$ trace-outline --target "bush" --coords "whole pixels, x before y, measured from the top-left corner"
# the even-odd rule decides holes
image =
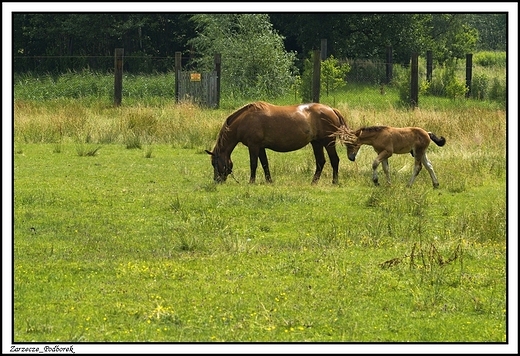
[[[346,77],[351,69],[350,65],[347,62],[341,63],[331,55],[331,56],[321,62],[320,79],[320,91],[327,95],[331,92],[340,88],[346,84]],[[308,102],[312,101],[313,59],[313,53],[311,52],[309,56],[304,61],[304,70],[299,82],[303,102]]]
[[[488,97],[488,93],[489,79],[486,74],[475,74],[472,79],[471,86],[471,96],[479,100],[483,100],[487,98]]]
[[[506,87],[505,80],[503,81],[498,78],[495,77],[491,86],[489,93],[489,99],[492,100],[500,101],[505,102],[507,98],[507,92]]]
[[[504,68],[506,67],[507,57],[506,52],[481,51],[483,52],[478,52],[474,54],[473,59],[473,64],[485,67],[499,67]]]

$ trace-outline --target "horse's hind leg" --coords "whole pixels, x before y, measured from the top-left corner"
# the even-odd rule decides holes
[[[271,175],[270,173],[267,156],[265,148],[260,148],[259,151],[259,158],[262,165],[263,171],[264,169],[265,178],[268,183],[272,183]]]
[[[312,184],[316,184],[319,180],[320,179],[323,168],[326,162],[322,145],[316,142],[311,142],[311,144],[313,148],[314,153],[316,162],[316,169],[312,182]]]
[[[428,171],[432,180],[433,186],[434,188],[438,188],[439,187],[439,183],[436,176],[431,163],[428,159],[426,155],[426,153],[423,157],[422,162]]]

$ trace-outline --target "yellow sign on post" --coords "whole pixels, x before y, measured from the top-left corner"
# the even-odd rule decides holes
[[[194,82],[194,81],[196,82],[200,82],[201,80],[201,74],[199,73],[191,73],[190,76],[190,81]]]

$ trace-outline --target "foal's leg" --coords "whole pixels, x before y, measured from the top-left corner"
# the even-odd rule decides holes
[[[383,170],[385,174],[387,181],[388,184],[391,184],[389,170],[389,166],[388,159],[384,159],[381,163],[382,163]]]
[[[334,145],[326,145],[325,148],[327,152],[332,166],[333,172],[333,178],[332,183],[334,184],[338,184],[338,180],[339,164],[340,159],[337,153],[336,149]]]
[[[424,156],[424,154],[423,153],[420,157],[416,152],[415,158],[415,162],[412,176],[408,184],[408,187],[411,187],[415,180],[415,179],[421,170],[422,168],[422,164],[421,162]]]
[[[316,184],[320,178],[323,168],[326,162],[323,149],[323,145],[322,145],[317,142],[313,141],[311,144],[313,148],[314,153],[316,162],[316,169],[312,182],[312,184]]]
[[[270,172],[268,164],[268,161],[265,148],[260,148],[259,151],[259,158],[262,165],[262,167],[264,171],[266,182],[271,183],[272,183],[271,175]]]
[[[387,176],[387,180],[389,181],[388,164],[387,159],[393,154],[386,152],[388,151],[383,151],[378,154],[377,158],[373,161],[372,167],[373,171],[373,181],[376,186],[379,185],[377,169],[380,163],[383,162],[383,168]],[[385,170],[385,165],[386,165],[386,169]],[[386,164],[385,163],[386,160]]]
[[[431,163],[428,159],[426,154],[424,154],[422,161],[422,162],[428,171],[432,180],[433,186],[434,188],[438,188],[439,187],[439,183],[436,176]]]

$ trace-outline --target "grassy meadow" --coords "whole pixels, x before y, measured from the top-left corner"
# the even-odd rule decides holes
[[[345,147],[337,146],[341,158],[339,184],[333,186],[331,168],[328,162],[318,185],[310,185],[315,167],[311,146],[289,153],[268,152],[274,184],[266,184],[259,168],[256,184],[249,184],[249,159],[247,148],[240,144],[233,153],[234,178],[215,185],[210,159],[203,149],[212,149],[223,121],[243,103],[224,105],[216,111],[160,98],[143,101],[129,99],[116,109],[107,98],[34,100],[15,96],[14,111],[13,341],[47,343],[124,342],[338,342],[434,342],[507,343],[507,203],[506,110],[494,102],[423,97],[415,111],[398,106],[398,91],[359,87],[321,100],[339,109],[353,129],[365,125],[420,126],[447,139],[444,148],[431,144],[428,153],[441,186],[433,190],[429,174],[423,168],[412,188],[405,187],[412,173],[413,160],[409,154],[389,158],[392,185],[387,185],[381,169],[381,185],[375,188],[371,179],[371,164],[376,155],[370,147],[363,146],[355,163],[348,161]],[[290,103],[290,97],[275,103]]]

